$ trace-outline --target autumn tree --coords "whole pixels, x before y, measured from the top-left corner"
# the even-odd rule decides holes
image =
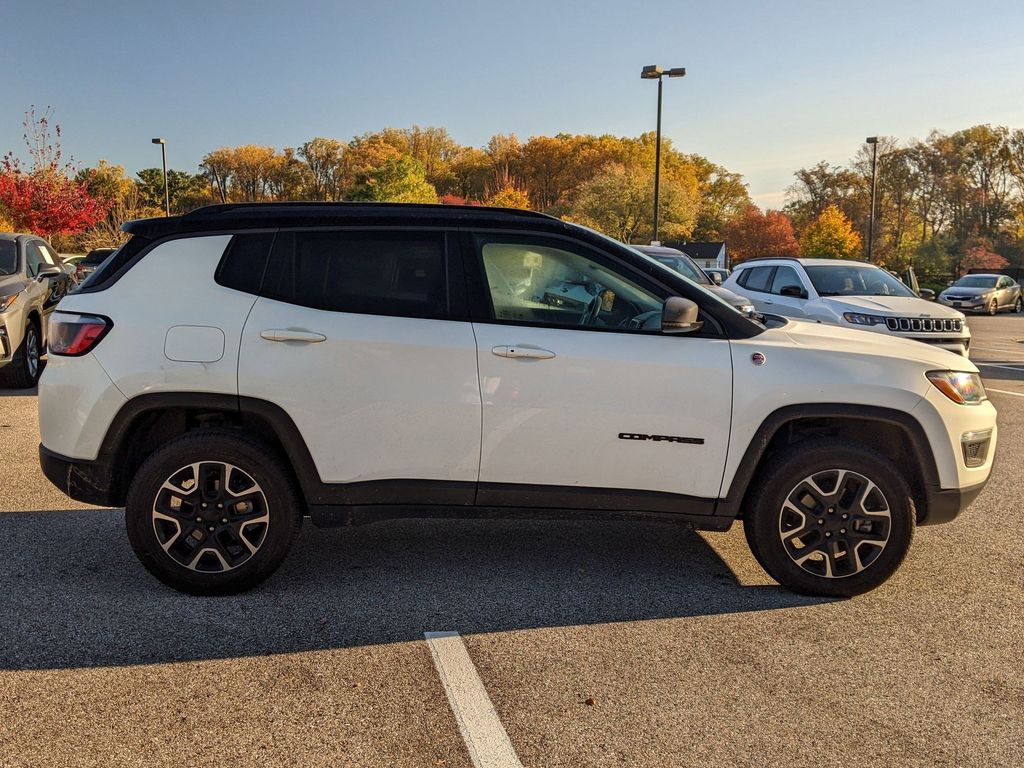
[[[386,160],[381,166],[362,173],[358,176],[348,196],[348,200],[359,201],[399,202],[416,203],[437,203],[437,194],[435,189],[426,179],[422,163],[407,155]]]
[[[804,257],[846,259],[854,259],[860,257],[861,237],[854,231],[849,219],[834,205],[828,205],[806,229],[800,242],[800,255]]]
[[[958,275],[970,272],[972,270],[983,270],[997,272],[1008,265],[1007,259],[997,253],[991,251],[981,244],[968,249],[958,268]]]
[[[318,137],[304,143],[299,147],[298,154],[305,162],[309,171],[309,182],[308,197],[313,200],[333,201],[342,200],[345,187],[345,148],[341,141]]]
[[[738,215],[725,224],[723,232],[732,262],[737,263],[755,256],[795,256],[799,254],[799,246],[795,238],[791,221],[787,215],[779,211],[770,211],[763,213],[756,205],[750,204]]]
[[[509,185],[495,193],[485,201],[487,205],[496,207],[520,209],[530,209],[530,198],[526,192],[513,186]]]
[[[26,115],[23,123],[30,161],[27,167],[12,152],[0,159],[0,210],[15,230],[28,232],[50,238],[56,235],[75,235],[102,220],[109,206],[108,202],[90,193],[88,178],[76,179],[74,164],[63,162],[60,142],[62,133],[57,125],[52,133],[50,127],[51,114],[49,110],[37,118],[33,107]]]

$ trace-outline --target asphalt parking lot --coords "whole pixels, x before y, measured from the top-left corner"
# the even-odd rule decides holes
[[[1024,748],[1024,548],[1024,342],[1024,317],[972,317],[973,352],[1000,415],[1001,442],[992,479],[980,498],[954,524],[919,530],[907,562],[892,580],[872,594],[841,602],[797,597],[770,582],[748,552],[739,525],[727,534],[701,534],[653,523],[400,521],[353,529],[317,530],[308,524],[281,572],[254,592],[235,598],[188,598],[156,583],[129,550],[121,511],[76,505],[53,488],[38,471],[36,401],[31,391],[0,395],[0,766],[468,766],[472,764],[424,632],[458,631],[517,758],[524,766],[1019,766]]]

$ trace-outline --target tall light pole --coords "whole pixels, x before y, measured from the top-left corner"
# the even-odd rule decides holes
[[[869,263],[873,263],[872,252],[873,254],[874,225],[876,202],[877,166],[877,156],[878,136],[868,137],[864,140],[872,146],[872,168],[871,191],[869,222],[869,230],[867,259]]]
[[[657,115],[656,146],[654,190],[654,210],[652,243],[658,243],[659,225],[660,177],[661,129],[662,103],[662,80],[663,76],[674,77],[683,77],[686,73],[686,69],[681,67],[664,70],[659,65],[651,65],[642,67],[641,79],[654,79],[658,80]]]
[[[168,176],[167,172],[166,153],[166,141],[162,138],[152,138],[151,141],[154,144],[159,144],[161,148],[163,172],[163,177],[165,197],[165,211],[167,216],[170,217],[169,195]]]

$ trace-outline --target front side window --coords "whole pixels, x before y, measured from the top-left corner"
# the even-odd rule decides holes
[[[45,243],[37,242],[36,245],[38,248],[44,261],[51,266],[58,266],[58,258],[54,252]]]
[[[28,242],[25,247],[26,255],[26,274],[30,277],[36,277],[40,272],[46,262],[38,246],[33,242]]]
[[[448,311],[444,234],[439,233],[320,231],[282,232],[277,235],[261,294],[273,298],[313,308],[341,312],[443,319]]]
[[[644,330],[657,330],[660,325],[662,301],[652,292],[597,261],[581,254],[550,245],[508,242],[484,242],[481,249],[484,270],[495,320],[539,325]]]
[[[794,286],[803,290],[803,284],[794,268],[787,266],[778,266],[772,280],[771,293],[779,295],[783,287]]]

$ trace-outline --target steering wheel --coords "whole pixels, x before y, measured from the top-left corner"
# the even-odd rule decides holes
[[[591,300],[586,309],[582,314],[579,324],[581,326],[589,326],[597,317],[600,311],[602,304],[602,296],[599,294]]]
[[[661,310],[651,310],[639,314],[630,319],[627,324],[628,328],[636,330],[656,330],[660,322]],[[657,323],[651,322],[656,320]]]

